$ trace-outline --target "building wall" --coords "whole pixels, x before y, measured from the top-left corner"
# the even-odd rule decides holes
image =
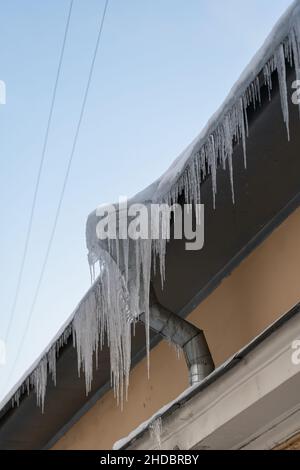
[[[189,315],[188,319],[204,330],[216,365],[219,365],[258,335],[273,322],[299,302],[300,296],[300,209],[298,209],[250,255],[224,280],[220,286]],[[117,405],[112,392],[107,392],[56,444],[53,449],[110,449],[115,441],[127,435],[140,424],[151,416],[161,407],[178,396],[188,385],[188,377],[184,359],[177,358],[176,351],[166,343],[162,342],[151,351],[151,364],[150,377],[148,381],[146,360],[141,361],[131,372],[129,399],[122,412]]]

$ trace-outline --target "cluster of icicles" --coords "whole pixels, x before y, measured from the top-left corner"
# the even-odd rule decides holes
[[[118,263],[104,250],[97,254],[97,260],[100,264],[100,274],[75,311],[73,320],[60,338],[43,357],[37,366],[13,397],[13,402],[18,403],[22,393],[33,387],[36,392],[38,405],[44,406],[48,372],[51,372],[54,382],[56,373],[56,358],[62,345],[66,343],[71,333],[78,353],[78,372],[83,371],[85,375],[86,391],[90,392],[93,375],[94,357],[98,358],[98,352],[106,341],[110,349],[111,380],[117,397],[122,402],[127,393],[131,360],[131,343],[132,325],[141,311],[145,312],[147,349],[149,352],[149,293],[151,272],[153,261],[158,257],[160,261],[160,271],[163,280],[166,248],[166,241],[162,235],[160,240],[138,240],[130,247],[127,241],[120,241],[118,257],[123,256],[123,272]],[[286,59],[296,70],[296,78],[300,81],[300,25],[298,15],[291,26],[288,34],[253,80],[244,88],[231,105],[210,128],[205,138],[200,141],[196,151],[191,155],[171,189],[161,197],[159,202],[171,205],[177,202],[180,194],[184,193],[187,203],[199,203],[201,183],[207,176],[211,175],[214,206],[217,192],[217,167],[225,169],[228,164],[232,193],[232,198],[234,203],[234,182],[232,161],[234,145],[241,142],[243,147],[246,168],[246,140],[248,133],[247,109],[250,105],[255,106],[260,103],[260,77],[263,76],[271,98],[273,72],[277,71],[280,91],[283,118],[289,138],[289,118],[288,95],[286,79]],[[169,221],[164,220],[163,224],[168,225]],[[161,234],[167,229],[161,227]]]
[[[157,450],[161,450],[162,448],[162,420],[160,416],[150,423],[149,427],[150,437],[153,443],[153,444]]]

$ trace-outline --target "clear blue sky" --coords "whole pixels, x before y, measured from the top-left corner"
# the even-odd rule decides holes
[[[23,282],[12,330],[7,347],[7,365],[0,368],[0,400],[42,351],[72,311],[90,284],[85,244],[85,223],[87,215],[100,203],[114,201],[121,195],[131,196],[157,178],[201,129],[219,106],[242,71],[259,47],[278,18],[290,4],[292,0],[110,0],[100,49],[82,127],[53,247],[31,325],[20,360],[9,383],[8,378],[24,328],[41,267],[74,134],[103,6],[105,0],[75,0],[46,159]],[[7,104],[0,107],[0,190],[1,212],[0,253],[0,338],[6,327],[16,286],[33,192],[42,146],[69,2],[65,0],[1,0],[0,57],[0,79],[7,83]]]

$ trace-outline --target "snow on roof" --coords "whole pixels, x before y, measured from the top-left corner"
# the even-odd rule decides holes
[[[300,81],[300,0],[295,0],[275,26],[273,30],[234,86],[224,102],[202,131],[175,161],[162,177],[131,200],[141,202],[145,201],[176,203],[180,193],[184,191],[189,202],[199,202],[201,183],[207,175],[211,175],[213,195],[215,200],[217,188],[216,174],[218,167],[229,168],[232,191],[232,197],[234,202],[234,190],[232,161],[234,142],[242,142],[246,167],[246,139],[248,134],[247,107],[260,102],[260,74],[262,73],[271,97],[272,85],[272,74],[277,71],[281,98],[283,119],[289,136],[289,121],[288,98],[286,80],[286,59],[294,66],[296,76]],[[120,327],[123,313],[129,305],[123,305],[125,296],[112,299],[100,292],[102,279],[98,278],[50,344],[2,401],[0,405],[1,410],[10,400],[17,403],[23,392],[33,387],[37,395],[37,402],[43,407],[45,396],[48,370],[52,373],[54,380],[56,359],[60,348],[72,333],[76,342],[78,353],[78,368],[83,367],[85,373],[87,390],[89,390],[92,377],[93,354],[103,342],[103,329],[111,333],[110,339],[122,352],[122,357],[113,349],[111,353],[115,377],[115,387],[118,391],[124,380],[126,389],[131,360],[128,356],[130,341],[126,327],[126,340]],[[89,216],[87,223],[87,244],[90,254],[91,263],[101,261],[99,253],[92,253],[97,243],[95,225],[96,221],[95,212]],[[149,288],[151,263],[149,257],[143,261],[147,279],[143,279],[145,288]],[[160,257],[162,266],[164,262],[165,247],[161,247]],[[120,284],[120,291],[124,288],[117,276],[113,281]],[[145,253],[145,247],[139,246],[141,253]],[[112,320],[110,316],[112,309],[115,313]],[[99,315],[100,306],[102,310]]]
[[[155,200],[160,200],[167,197],[168,193],[172,192],[172,189],[186,168],[191,162],[192,157],[200,151],[202,147],[209,144],[209,139],[223,122],[240,100],[247,101],[247,92],[253,93],[248,88],[254,85],[261,71],[268,72],[264,67],[278,55],[278,49],[286,42],[294,42],[292,31],[294,31],[299,46],[300,26],[300,4],[299,0],[295,0],[277,22],[262,46],[255,55],[232,88],[224,102],[209,120],[207,124],[200,133],[193,141],[179,156],[171,165],[167,171],[161,176],[155,195]],[[300,78],[299,48],[294,43],[292,46],[294,55],[295,67],[297,70]]]

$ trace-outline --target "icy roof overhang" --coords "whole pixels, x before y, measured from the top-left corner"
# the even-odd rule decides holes
[[[233,268],[299,204],[299,182],[300,160],[298,156],[300,145],[298,111],[296,106],[290,106],[290,126],[291,142],[288,143],[281,113],[285,109],[283,97],[284,88],[281,81],[280,94],[276,73],[272,73],[273,82],[272,101],[268,101],[268,87],[264,85],[264,67],[281,43],[285,44],[292,27],[299,24],[299,1],[297,1],[282,18],[265,44],[207,127],[161,179],[136,198],[140,200],[147,199],[159,200],[166,196],[178,182],[192,160],[215,129],[222,124],[224,117],[246,91],[253,81],[259,79],[262,105],[254,110],[253,105],[248,108],[249,135],[247,142],[248,170],[244,171],[242,140],[233,147],[236,205],[232,206],[230,181],[226,172],[218,171],[218,187],[217,210],[212,211],[211,177],[205,176],[201,184],[202,201],[206,207],[206,248],[197,254],[185,252],[180,241],[171,241],[166,260],[166,285],[163,292],[160,288],[160,280],[152,279],[160,302],[169,309],[186,316]],[[61,428],[73,419],[77,412],[81,413],[109,387],[109,357],[106,349],[99,354],[99,370],[95,371],[91,394],[91,403],[85,396],[84,379],[77,380],[77,358],[71,342],[72,322],[78,308],[73,314],[41,356],[2,402],[0,416],[0,448],[37,448],[45,446]],[[44,372],[51,363],[54,370],[53,353],[59,351],[57,365],[57,387],[50,381],[44,416],[35,405],[35,397],[31,390],[27,398],[24,392],[30,383],[34,386],[35,371]],[[132,345],[136,362],[145,354],[143,331],[139,329]],[[286,62],[288,79],[286,90],[291,91],[291,83],[295,77],[293,67]],[[11,398],[21,398],[21,407],[11,409]],[[38,430],[29,436],[27,431],[29,426]],[[265,191],[266,184],[275,187],[274,191]],[[59,403],[59,414],[56,409]]]

